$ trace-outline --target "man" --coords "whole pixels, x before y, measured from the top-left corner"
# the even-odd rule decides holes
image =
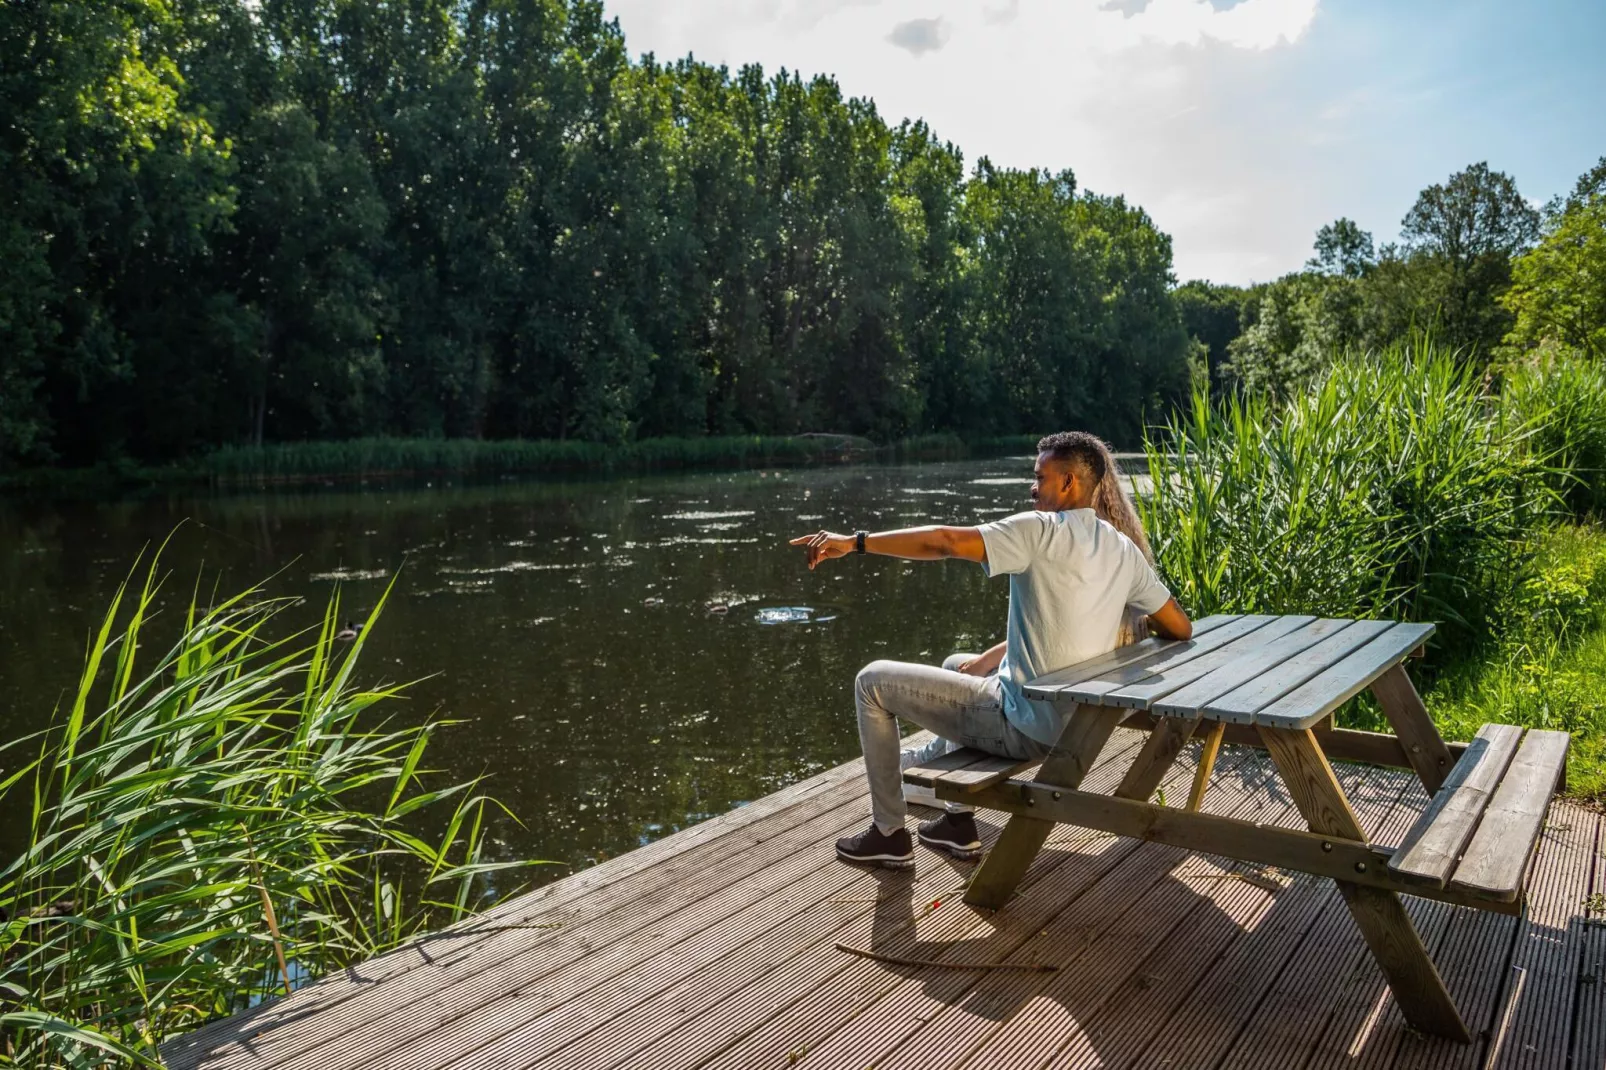
[[[1098,438],[1081,432],[1061,432],[1039,441],[1031,493],[1034,509],[975,527],[932,526],[846,536],[825,531],[790,542],[805,547],[808,567],[857,551],[915,560],[963,559],[980,563],[989,576],[1010,575],[1008,628],[996,675],[989,676],[995,655],[970,660],[963,671],[882,660],[861,669],[855,684],[859,729],[871,794],[873,823],[865,832],[837,841],[837,852],[844,860],[902,869],[914,865],[901,786],[899,716],[965,746],[1021,760],[1040,759],[1049,752],[1065,725],[1064,715],[1023,695],[1021,686],[1032,678],[1113,650],[1124,611],[1129,604],[1148,614],[1151,630],[1162,637],[1190,639],[1192,624],[1133,542],[1095,514],[1093,500],[1101,482],[1115,474],[1108,450]],[[948,814],[918,826],[921,842],[960,857],[974,856],[981,847],[972,811],[950,806]]]

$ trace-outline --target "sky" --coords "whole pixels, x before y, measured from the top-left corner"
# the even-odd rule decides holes
[[[968,167],[984,155],[998,166],[1072,169],[1081,187],[1137,202],[1172,239],[1176,275],[1239,284],[1271,279],[1302,267],[1319,226],[1346,215],[1383,242],[1392,241],[1420,190],[1479,160],[1512,175],[1523,195],[1538,204],[1569,189],[1606,149],[1606,0],[847,0],[605,0],[633,55],[650,52],[665,60],[686,56],[734,69],[747,63],[835,77],[849,96],[869,97],[888,123],[919,117],[964,152]]]

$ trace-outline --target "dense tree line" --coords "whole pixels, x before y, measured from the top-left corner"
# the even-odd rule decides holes
[[[1573,351],[1595,360],[1606,359],[1606,158],[1602,158],[1569,193],[1538,210],[1520,195],[1512,178],[1479,162],[1424,190],[1401,224],[1401,243],[1376,248],[1371,234],[1345,217],[1318,230],[1314,255],[1303,270],[1255,287],[1233,287],[1191,282],[1174,293],[1190,333],[1206,347],[1213,381],[1231,387],[1287,397],[1312,381],[1341,353],[1380,351],[1415,332],[1425,332],[1475,366],[1501,364],[1548,351]]]
[[[1079,423],[1132,443],[1146,418],[1187,392],[1196,354],[1172,293],[1170,242],[1135,205],[1080,190],[1072,174],[972,166],[918,121],[889,127],[869,101],[845,98],[833,80],[629,57],[620,29],[593,0],[8,0],[0,12],[0,430],[0,461],[29,463],[171,458],[226,444],[378,435],[569,438],[608,442],[646,436],[832,430],[888,438],[935,429],[982,436]]]

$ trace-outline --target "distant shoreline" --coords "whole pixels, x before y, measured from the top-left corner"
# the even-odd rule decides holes
[[[845,434],[813,433],[790,436],[728,436],[697,438],[655,438],[614,445],[573,441],[373,438],[330,442],[281,443],[258,447],[230,447],[189,461],[157,466],[111,464],[88,468],[36,467],[0,475],[0,492],[76,491],[188,486],[240,488],[338,483],[439,476],[580,475],[723,468],[740,469],[825,465],[873,461],[955,460],[1031,453],[1039,435],[1021,435],[968,439],[949,434],[922,435],[880,445],[867,438]],[[1119,459],[1138,460],[1143,453],[1118,453]]]

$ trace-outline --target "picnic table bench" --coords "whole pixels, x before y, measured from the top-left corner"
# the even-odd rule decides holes
[[[1409,1024],[1424,1032],[1467,1042],[1470,1036],[1398,895],[1404,893],[1512,915],[1522,910],[1522,879],[1552,796],[1564,777],[1567,733],[1486,724],[1470,743],[1446,743],[1430,719],[1402,664],[1432,635],[1434,625],[1271,615],[1216,615],[1197,621],[1191,641],[1147,639],[1031,680],[1026,695],[1071,710],[1062,736],[1031,779],[1015,777],[1033,764],[963,748],[904,771],[906,781],[931,787],[940,798],[1009,812],[1012,816],[971,882],[964,900],[994,910],[1005,905],[1057,821],[1334,879]],[[1266,749],[1309,832],[1199,812],[1216,756],[1224,740]],[[1330,766],[1334,758],[1414,769],[1432,801],[1397,848],[1371,843]],[[1079,785],[1118,725],[1148,729],[1151,733],[1113,794],[1081,791]],[[1189,800],[1180,808],[1151,801],[1172,763],[1202,725],[1205,729]],[[1369,687],[1394,730],[1392,735],[1335,728],[1332,711]]]

